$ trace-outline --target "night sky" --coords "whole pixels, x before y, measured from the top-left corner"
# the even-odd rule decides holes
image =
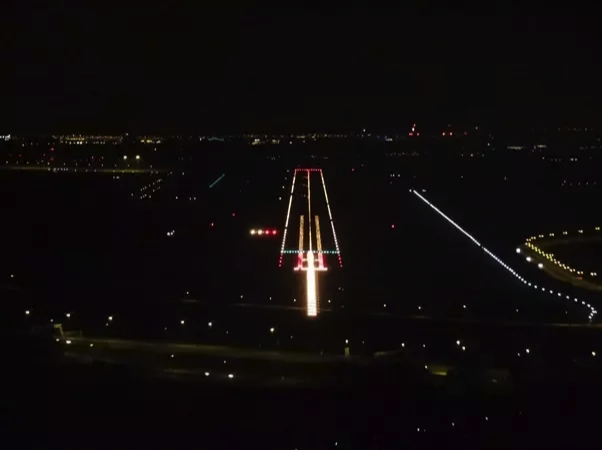
[[[0,103],[2,107],[0,131],[43,132],[99,131],[122,132],[228,132],[251,131],[351,130],[360,127],[382,130],[406,130],[408,121],[494,122],[596,124],[602,117],[601,26],[599,11],[526,5],[483,10],[473,8],[451,9],[417,6],[393,9],[321,8],[240,9],[178,8],[173,1],[143,8],[66,6],[60,2],[49,2],[46,9],[20,3],[0,16],[2,69],[0,76]]]

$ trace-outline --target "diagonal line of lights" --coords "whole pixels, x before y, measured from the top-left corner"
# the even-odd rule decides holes
[[[224,178],[226,174],[224,173],[220,176],[209,185],[209,189],[213,188],[216,184],[217,184]]]
[[[296,169],[293,174],[292,186],[291,188],[289,201],[287,213],[283,235],[283,240],[282,240],[280,256],[279,261],[279,267],[283,266],[282,265],[283,257],[285,246],[289,220],[290,216],[291,207],[292,203],[296,177]]]
[[[336,252],[338,258],[339,264],[341,268],[343,267],[338,240],[335,229],[332,215],[331,211],[328,197],[323,173],[321,169],[319,169],[326,201],[327,209],[332,230],[334,240],[335,244]]]
[[[559,297],[563,297],[570,301],[571,297],[562,293],[558,292],[555,293],[553,290],[538,286],[528,281],[518,274],[518,273],[480,243],[471,235],[450,218],[441,211],[424,197],[415,190],[409,190],[414,194],[460,231],[472,241],[493,259],[512,274],[524,284],[536,290],[540,289],[544,292],[547,292],[552,295],[556,295]],[[588,316],[591,321],[597,313],[596,309],[584,301],[579,301],[577,297],[573,298],[573,302],[579,304],[579,303],[590,311]]]

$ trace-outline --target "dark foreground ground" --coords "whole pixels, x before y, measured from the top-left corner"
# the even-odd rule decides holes
[[[591,368],[560,369],[536,364],[514,371],[511,384],[500,379],[501,387],[484,384],[475,368],[467,367],[445,377],[436,377],[396,359],[374,363],[369,369],[341,365],[329,367],[337,381],[317,386],[256,385],[229,380],[208,380],[188,379],[183,376],[150,374],[141,368],[103,363],[85,364],[70,362],[35,343],[22,340],[17,344],[4,341],[2,352],[5,361],[0,406],[4,418],[1,426],[6,448],[177,448],[181,447],[228,448],[248,446],[279,449],[378,448],[571,448],[596,447],[598,417],[594,407],[602,397],[598,382],[600,372]],[[45,363],[30,355],[44,353]]]

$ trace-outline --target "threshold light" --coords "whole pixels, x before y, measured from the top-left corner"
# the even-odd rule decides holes
[[[521,253],[521,249],[520,248],[516,248],[516,253]]]
[[[543,268],[543,264],[541,263],[539,263],[538,266],[539,269],[542,269]]]
[[[135,159],[138,160],[140,160],[140,155],[136,155]]]

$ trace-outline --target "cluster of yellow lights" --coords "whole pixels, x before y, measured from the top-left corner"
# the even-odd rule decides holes
[[[534,236],[529,237],[525,242],[525,246],[531,250],[545,258],[559,267],[569,272],[581,276],[585,275],[582,270],[578,270],[556,259],[553,253],[548,253],[544,251],[539,247],[531,242],[538,239],[542,239],[546,237],[545,235],[541,234],[540,235]],[[597,272],[590,272],[589,275],[593,277],[597,276]],[[576,231],[579,234],[583,234],[585,230],[581,229]],[[547,237],[555,237],[555,233],[549,233]],[[566,236],[569,234],[567,231],[563,231],[562,235]],[[600,227],[594,227],[595,231],[600,231]]]

